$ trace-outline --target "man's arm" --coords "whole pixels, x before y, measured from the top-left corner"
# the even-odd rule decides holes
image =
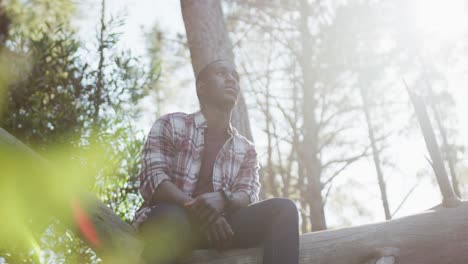
[[[219,196],[223,197],[222,202],[223,200],[222,206],[223,210],[230,210],[242,207],[246,207],[250,204],[258,201],[258,196],[260,188],[258,171],[259,167],[257,156],[254,146],[252,145],[251,149],[248,150],[245,156],[237,176],[231,189],[230,197],[224,197],[223,191],[207,194],[212,196],[214,200],[219,200]],[[218,249],[223,249],[228,248],[232,241],[233,233],[231,228],[223,216],[219,216],[214,222],[206,222],[202,227],[202,232],[204,229],[211,244]]]
[[[182,206],[192,199],[173,184],[174,178],[172,171],[173,160],[176,154],[175,142],[172,123],[169,114],[158,119],[151,128],[144,146],[142,154],[142,167],[140,177],[140,186],[139,191],[146,202],[150,204],[154,204],[159,201],[177,204]]]
[[[175,204],[184,207],[185,204],[193,200],[194,199],[183,192],[176,186],[171,182],[169,181],[165,181],[161,183],[160,183],[156,190],[154,192],[151,200],[151,204],[153,204],[157,202],[165,202]]]
[[[248,206],[250,204],[250,200],[249,196],[246,192],[240,191],[239,192],[235,192],[231,193],[231,197],[227,205],[229,208],[230,209],[235,209]]]
[[[260,167],[258,161],[257,154],[254,146],[252,145],[245,155],[243,162],[237,176],[231,189],[232,195],[232,200],[229,205],[235,208],[244,207],[248,205],[259,201],[259,193],[260,189],[259,176],[258,171]]]
[[[247,206],[252,203],[258,201],[258,195],[260,187],[258,172],[259,167],[257,158],[257,154],[253,145],[247,152],[245,156],[240,169],[232,187],[230,191],[229,197],[224,197],[222,190],[216,192],[206,193],[197,197],[189,203],[186,203],[186,207],[190,208],[194,213],[198,215],[204,224],[202,229],[204,229],[218,218],[223,211],[234,209]]]

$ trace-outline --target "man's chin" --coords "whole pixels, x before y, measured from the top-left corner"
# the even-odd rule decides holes
[[[224,110],[231,110],[233,109],[235,105],[237,100],[234,100],[230,98],[224,98],[224,100],[219,100],[217,103],[218,107]]]

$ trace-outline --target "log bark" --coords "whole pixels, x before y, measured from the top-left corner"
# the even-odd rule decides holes
[[[76,197],[74,201],[70,201],[70,216],[65,219],[60,219],[68,228],[74,232],[92,249],[96,252],[98,256],[106,262],[111,263],[123,264],[130,263],[142,263],[139,256],[142,249],[142,243],[136,236],[134,228],[125,222],[114,212],[92,194],[86,193],[79,197]],[[0,127],[0,148],[13,148],[27,155],[53,166],[49,161],[44,158],[25,144]],[[87,238],[86,234],[83,233],[83,226],[89,230],[90,226],[96,234],[98,243]],[[84,225],[80,227],[80,220]],[[70,218],[76,220],[70,222]],[[87,223],[88,219],[91,226]]]
[[[234,62],[233,48],[225,25],[220,1],[216,0],[181,0],[181,4],[182,14],[186,30],[188,44],[190,51],[192,64],[195,76],[209,63],[218,59],[224,59]],[[241,91],[237,104],[234,109],[232,117],[232,123],[240,133],[253,142],[249,121],[247,108],[244,97]]]
[[[452,208],[443,208],[380,223],[347,228],[310,233],[301,236],[300,263],[327,264],[356,264],[373,263],[428,264],[466,263],[468,259],[468,208],[468,202],[462,202],[459,206]],[[222,253],[215,251],[196,251],[186,263],[197,264],[254,264],[261,263],[261,249],[246,249],[244,250],[233,250]]]
[[[96,232],[99,239],[99,244],[97,245],[90,241],[83,232],[78,223],[75,223],[69,226],[88,246],[95,251],[100,258],[106,263],[116,263],[120,264],[131,263],[145,263],[140,259],[140,255],[143,249],[143,243],[137,236],[134,228],[125,222],[106,205],[103,203],[92,194],[88,193],[78,198],[80,207],[88,216],[90,221]]]
[[[29,155],[40,160],[45,161],[45,159],[40,155],[33,150],[28,146],[12,135],[2,128],[0,128],[0,147],[9,147],[14,148],[23,152],[27,155]]]

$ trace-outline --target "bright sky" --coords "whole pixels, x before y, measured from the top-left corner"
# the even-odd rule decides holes
[[[107,15],[124,15],[126,19],[126,23],[123,29],[123,33],[122,43],[125,48],[129,48],[138,54],[143,54],[145,46],[142,32],[150,29],[156,22],[166,31],[172,34],[176,32],[184,33],[185,31],[181,14],[179,1],[151,0],[140,0],[136,1],[128,0],[106,0]],[[85,39],[94,38],[100,15],[101,4],[101,0],[86,0],[79,3],[79,12],[76,24],[80,27],[82,36]]]
[[[185,32],[180,9],[180,1],[148,0],[114,0],[107,1],[108,13],[116,14],[126,14],[127,21],[123,31],[122,46],[130,49],[137,54],[143,54],[145,48],[142,31],[149,29],[157,22],[163,30],[171,35]],[[465,1],[459,0],[443,1],[433,0],[414,0],[408,3],[408,8],[415,8],[414,18],[416,25],[420,28],[422,33],[435,37],[434,41],[427,45],[437,45],[444,41],[457,41],[468,23]],[[390,155],[394,157],[399,167],[404,168],[397,172],[405,177],[388,181],[390,201],[394,208],[401,200],[410,186],[414,185],[414,178],[417,170],[426,165],[424,147],[421,141],[414,143],[415,139],[411,138],[406,142],[400,142],[402,147],[395,147]],[[359,194],[361,200],[369,203],[372,212],[370,218],[361,218],[357,216],[353,224],[359,224],[374,221],[382,218],[380,199],[375,199],[379,195],[374,175],[374,171],[371,160],[363,160],[350,168],[341,179],[355,174],[363,175],[360,183],[364,186],[376,186]],[[460,125],[459,135],[468,135],[468,119],[465,115],[468,111],[468,105],[464,101],[468,96],[467,90],[463,88],[468,82],[468,75],[449,69],[444,73],[449,81],[448,88],[453,94],[456,101],[457,114]],[[399,216],[419,212],[435,205],[440,201],[440,195],[429,180],[423,181],[401,210]],[[84,40],[94,40],[98,23],[100,8],[100,0],[87,0],[80,4],[80,14],[77,20],[81,35]],[[172,109],[179,111],[194,111],[193,104],[186,106],[175,105]],[[149,117],[140,125],[147,132],[154,118]],[[350,207],[349,212],[328,212],[332,214],[344,213],[350,216],[357,215]],[[407,144],[413,144],[417,150],[409,154]],[[331,225],[339,225],[343,223],[330,217]],[[464,138],[464,142],[468,147],[468,138]],[[468,70],[468,65],[464,65],[463,69]],[[372,174],[372,178],[364,176]],[[253,130],[259,131],[259,127]]]

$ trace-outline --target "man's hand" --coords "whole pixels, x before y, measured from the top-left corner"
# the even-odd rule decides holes
[[[202,223],[210,224],[214,222],[217,218],[221,216],[221,212],[222,212],[225,206],[225,202],[224,198],[220,192],[212,192],[210,193],[206,193],[199,196],[189,202],[185,203],[185,207],[188,208],[198,216]]]
[[[219,251],[227,249],[231,246],[234,233],[230,225],[223,216],[219,216],[216,220],[206,231],[207,238],[211,246]]]

